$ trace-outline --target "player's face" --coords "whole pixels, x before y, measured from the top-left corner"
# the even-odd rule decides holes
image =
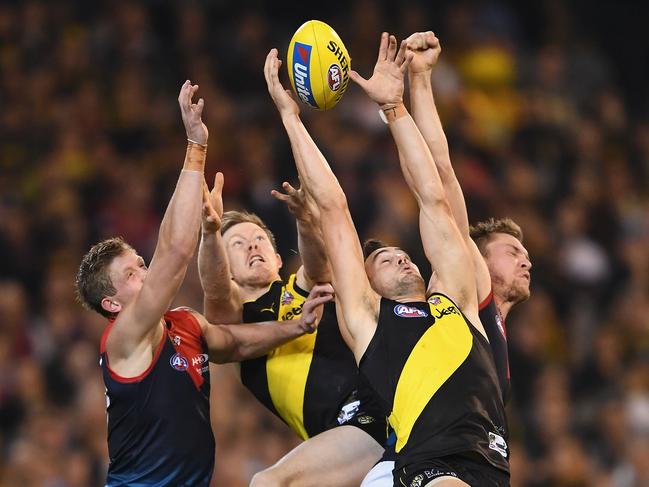
[[[110,311],[118,312],[131,302],[140,291],[147,273],[147,267],[142,257],[137,254],[133,249],[126,249],[123,253],[113,259],[109,267],[109,273],[113,286],[116,290],[115,295],[104,299],[110,301],[107,303],[103,303],[103,307],[119,307]]]
[[[266,286],[275,280],[279,278],[279,270],[282,264],[281,257],[276,252],[266,232],[256,224],[248,222],[244,222],[235,225],[228,229],[223,236],[233,278],[238,285],[249,286]]]
[[[368,256],[365,262],[365,268],[372,287],[379,295],[389,299],[393,299],[406,295],[424,291],[424,282],[418,268],[410,259],[407,253],[397,247],[385,247],[377,250]]]
[[[530,295],[530,270],[532,266],[527,250],[518,239],[508,234],[499,233],[493,235],[486,247],[485,258],[491,277],[494,293],[507,301],[517,303],[528,299]]]

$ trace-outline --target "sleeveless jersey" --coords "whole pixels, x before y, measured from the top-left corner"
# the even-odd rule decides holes
[[[396,469],[418,465],[440,457],[457,454],[475,458],[505,472],[509,471],[507,446],[503,437],[505,420],[501,393],[489,343],[469,322],[452,300],[441,294],[435,293],[425,302],[402,303],[382,298],[376,331],[360,363],[361,373],[365,375],[383,402],[383,406],[396,433]]]
[[[108,426],[109,465],[106,486],[208,486],[213,472],[215,445],[210,423],[209,400],[210,392],[208,350],[199,324],[188,310],[180,308],[164,314],[165,330],[149,368],[137,377],[123,378],[110,369],[106,348],[106,341],[114,320],[109,321],[101,340],[100,361],[106,390]]]
[[[495,364],[499,383],[502,394],[503,403],[506,405],[510,397],[510,371],[509,367],[507,337],[505,325],[501,315],[496,306],[492,291],[487,298],[480,304],[479,311],[479,317],[482,324],[488,337]]]
[[[316,332],[312,334],[306,334],[274,349],[267,356],[241,362],[241,376],[243,384],[253,393],[260,402],[281,419],[302,438],[306,439],[345,422],[352,417],[360,404],[355,391],[358,384],[358,370],[352,353],[345,343],[340,333],[333,303],[325,303],[323,315]],[[294,273],[286,282],[279,280],[272,283],[268,291],[257,300],[243,303],[243,322],[252,322],[296,319],[301,315],[308,293],[296,286]]]

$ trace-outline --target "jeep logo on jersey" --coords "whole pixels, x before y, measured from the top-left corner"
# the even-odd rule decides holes
[[[296,42],[295,42],[293,54],[293,76],[296,91],[301,100],[317,109],[317,105],[313,97],[310,80],[310,59],[312,46]]]
[[[424,311],[417,308],[401,304],[399,304],[394,307],[394,313],[400,317],[409,318],[423,318],[428,317],[428,314]]]
[[[340,88],[342,80],[341,69],[337,64],[333,64],[328,68],[327,80],[329,88],[333,91],[337,91]]]
[[[197,366],[207,362],[209,358],[207,354],[198,354],[192,358],[192,366]]]
[[[188,361],[185,357],[178,353],[175,353],[170,359],[170,363],[171,367],[178,371],[186,371],[189,365]]]

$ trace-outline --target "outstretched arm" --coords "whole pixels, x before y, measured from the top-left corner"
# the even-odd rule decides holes
[[[299,287],[309,291],[315,283],[331,282],[331,275],[320,224],[320,216],[317,206],[302,187],[295,189],[289,182],[284,182],[282,186],[286,194],[273,190],[271,194],[277,199],[286,203],[289,210],[297,220],[298,246],[302,264],[296,275],[296,282]]]
[[[418,202],[420,210],[420,232],[425,253],[443,289],[471,319],[477,316],[477,301],[474,270],[463,238],[458,229],[450,209],[443,186],[432,156],[414,121],[403,104],[403,79],[408,66],[412,59],[412,53],[407,54],[405,40],[397,51],[396,37],[383,33],[378,60],[371,78],[367,81],[355,72],[350,73],[352,80],[359,84],[372,100],[378,104],[385,114],[389,128],[397,146],[402,170]]]
[[[329,165],[302,123],[299,116],[299,107],[288,91],[283,88],[278,77],[278,69],[281,63],[277,57],[277,49],[272,49],[267,57],[264,70],[269,92],[278,109],[289,138],[299,174],[306,190],[313,198],[319,210],[323,236],[332,271],[332,281],[337,297],[337,304],[342,310],[343,320],[339,320],[340,330],[358,361],[361,357],[375,331],[379,308],[379,297],[372,289],[365,272],[362,250],[347,204],[345,195]]]
[[[229,263],[225,247],[220,231],[223,212],[222,191],[224,181],[222,173],[218,172],[215,177],[213,189],[209,191],[206,184],[204,185],[201,241],[199,247],[198,260],[199,276],[204,295],[204,315],[210,323],[239,323],[242,319],[242,307],[237,284],[231,279]]]
[[[178,100],[187,136],[189,141],[183,167],[174,192],[167,208],[160,227],[157,245],[150,265],[140,291],[135,299],[120,311],[107,343],[113,357],[118,359],[127,358],[149,333],[159,324],[164,312],[168,309],[182,282],[189,262],[195,250],[200,222],[202,185],[207,146],[208,132],[201,119],[204,103],[202,98],[195,105],[191,99],[199,87],[186,81],[181,88]]]
[[[462,190],[451,163],[448,144],[434,100],[431,79],[432,70],[438,59],[441,52],[441,46],[439,40],[432,31],[414,33],[406,39],[407,51],[412,53],[413,57],[408,69],[408,74],[412,115],[432,155],[446,193],[447,198],[457,225],[460,232],[464,238],[475,266],[478,297],[480,302],[487,297],[491,289],[490,276],[485,262],[477,247],[470,237],[467,210]]]
[[[210,355],[210,361],[218,363],[236,362],[263,356],[271,350],[289,341],[306,333],[313,333],[316,329],[322,314],[322,305],[333,299],[333,288],[329,284],[314,286],[303,306],[303,311],[299,319],[284,321],[253,323],[230,325],[210,325],[205,318],[196,314],[206,339]]]

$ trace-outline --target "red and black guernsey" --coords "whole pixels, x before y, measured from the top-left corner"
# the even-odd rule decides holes
[[[499,311],[496,306],[493,296],[493,291],[489,295],[480,305],[479,310],[479,317],[487,335],[495,364],[499,383],[502,394],[503,403],[507,405],[510,395],[510,375],[507,338],[505,324]]]
[[[286,423],[304,440],[327,430],[343,424],[357,426],[372,436],[381,445],[386,439],[386,422],[375,402],[370,387],[359,381],[358,371],[353,355],[341,336],[333,303],[326,303],[321,321],[316,332],[299,337],[271,351],[266,356],[241,362],[241,378],[243,383],[261,403]],[[245,322],[253,322],[298,319],[309,293],[296,285],[296,275],[292,274],[287,281],[277,280],[270,285],[268,291],[256,300],[244,303],[243,318]]]
[[[127,378],[121,377],[111,370],[106,350],[106,340],[114,322],[110,320],[101,340],[100,355],[107,400],[109,464],[106,486],[208,486],[213,472],[215,445],[210,423],[209,404],[210,389],[208,351],[199,323],[187,308],[178,308],[164,314],[165,332],[148,369],[137,377]]]

